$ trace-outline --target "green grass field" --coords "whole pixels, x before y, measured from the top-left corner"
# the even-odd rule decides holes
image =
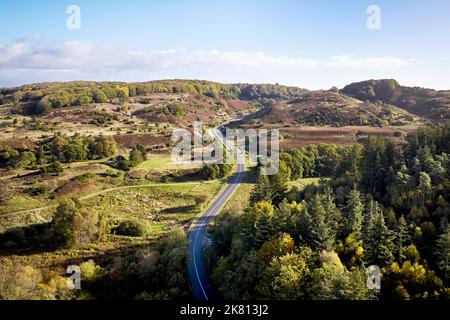
[[[9,213],[18,211],[27,210],[39,207],[47,206],[51,202],[42,200],[32,197],[21,195],[17,195],[8,200],[9,201],[4,202],[0,208],[0,215]]]
[[[170,155],[148,155],[148,160],[136,166],[134,169],[153,170],[162,171],[166,170],[185,169],[195,168],[199,166],[196,165],[188,165],[190,164],[182,165],[173,163],[171,159],[170,160]]]
[[[141,187],[117,190],[103,194],[97,196],[83,201],[83,203],[91,207],[98,208],[99,213],[103,214],[109,221],[118,222],[128,219],[135,219],[144,222],[148,225],[151,235],[155,236],[168,230],[172,227],[186,224],[197,214],[205,208],[208,203],[216,194],[221,186],[221,181],[214,181],[210,183],[186,184],[170,184],[157,186]]]

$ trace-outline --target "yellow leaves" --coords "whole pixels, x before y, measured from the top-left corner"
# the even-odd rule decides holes
[[[360,263],[364,255],[364,249],[362,245],[362,241],[357,241],[351,233],[343,242],[339,241],[337,245],[337,252],[343,257],[344,261],[350,261],[351,265],[356,265]]]
[[[337,245],[336,246],[336,251],[340,254],[344,254],[345,252],[345,248],[344,243],[341,242],[343,241],[338,241]]]
[[[395,262],[391,264],[390,271],[394,273],[399,273],[401,270],[399,264],[396,262]]]
[[[412,244],[405,249],[405,255],[408,260],[413,262],[417,262],[420,260],[420,256],[419,252],[416,247]]]
[[[283,234],[281,238],[280,245],[280,247],[284,249],[284,251],[289,252],[293,252],[295,248],[295,243],[291,236],[288,234]]]
[[[320,261],[324,264],[329,264],[334,266],[338,268],[339,269],[343,269],[344,267],[339,257],[336,252],[332,251],[325,251],[325,250],[321,252],[319,256]]]
[[[98,277],[103,271],[103,270],[100,266],[96,265],[94,261],[93,260],[89,260],[89,261],[82,263],[80,266],[81,275],[83,280],[92,280]]]
[[[303,210],[304,206],[304,204],[300,203],[295,202],[297,201],[293,201],[290,206],[291,206],[291,210],[294,212],[299,213]]]
[[[52,275],[52,277],[45,282],[39,283],[38,288],[41,291],[41,295],[42,293],[41,299],[47,299],[51,300],[56,298],[55,297],[59,291],[68,289],[67,288],[67,279],[63,277],[56,275]]]
[[[270,261],[274,257],[278,257],[293,252],[295,248],[295,242],[289,234],[285,233],[278,237],[270,239],[269,241],[265,242],[259,250],[258,255],[261,261]]]
[[[364,253],[364,250],[362,246],[358,246],[356,250],[356,254],[358,257],[362,257]]]
[[[427,271],[426,270],[423,266],[416,262],[412,264],[408,261],[403,264],[403,265],[401,269],[401,274],[410,281],[414,282],[418,284],[424,284],[426,281],[426,275]]]
[[[266,201],[262,201],[257,203],[256,203],[253,208],[256,215],[264,215],[269,217],[273,217],[275,210],[273,206],[270,202]]]

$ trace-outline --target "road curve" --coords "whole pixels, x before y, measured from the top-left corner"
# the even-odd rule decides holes
[[[238,150],[237,155],[238,159],[235,173],[226,187],[218,197],[214,201],[204,214],[195,221],[190,228],[188,239],[189,243],[189,252],[188,271],[191,287],[195,300],[202,301],[208,301],[215,299],[215,292],[210,282],[208,274],[205,267],[203,251],[206,240],[207,227],[213,219],[221,210],[232,196],[244,178],[245,170],[245,165],[243,160],[243,156]]]

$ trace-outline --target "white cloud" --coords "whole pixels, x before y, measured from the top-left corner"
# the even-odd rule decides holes
[[[82,80],[105,81],[145,81],[161,79],[201,79],[231,83],[241,82],[262,83],[279,83],[313,89],[327,89],[333,86],[342,87],[349,83],[368,79],[395,78],[401,83],[444,89],[448,89],[448,66],[442,64],[434,65],[428,61],[421,61],[392,56],[371,56],[365,57],[350,55],[331,56],[319,59],[315,58],[276,55],[259,52],[175,49],[159,50],[132,50],[107,46],[85,41],[74,41],[59,43],[51,43],[41,35],[37,34],[29,39],[24,39],[0,45],[0,86],[12,86],[36,82]]]
[[[376,57],[358,58],[354,58],[348,55],[343,55],[341,56],[335,56],[331,58],[324,62],[325,65],[333,67],[346,68],[377,68],[398,67],[402,67],[411,65],[414,61],[411,59],[406,59],[395,57]]]
[[[380,68],[403,67],[412,64],[411,60],[395,57],[379,57],[357,58],[347,55],[337,56],[322,60],[271,55],[260,52],[226,52],[215,50],[210,51],[178,49],[135,51],[99,45],[90,42],[74,41],[57,44],[46,44],[41,37],[33,37],[32,39],[13,42],[0,46],[0,70],[71,70],[79,72],[85,72],[144,71],[149,73],[162,71],[194,68],[215,69],[248,67],[249,68],[317,68],[321,67],[336,68]]]

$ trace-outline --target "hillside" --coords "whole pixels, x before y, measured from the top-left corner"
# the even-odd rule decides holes
[[[438,91],[430,89],[415,87],[409,87],[401,86],[396,80],[371,80],[360,82],[350,84],[342,89],[341,93],[358,99],[364,101],[368,100],[372,102],[379,101],[402,108],[413,114],[435,120],[450,119],[450,91]]]
[[[292,100],[280,102],[267,107],[252,117],[244,120],[243,123],[252,124],[308,125],[313,126],[326,126],[341,127],[351,125],[360,125],[381,126],[390,124],[393,125],[404,125],[409,124],[415,119],[412,115],[391,105],[380,102],[365,102],[329,91],[313,91],[302,94],[299,98]]]

